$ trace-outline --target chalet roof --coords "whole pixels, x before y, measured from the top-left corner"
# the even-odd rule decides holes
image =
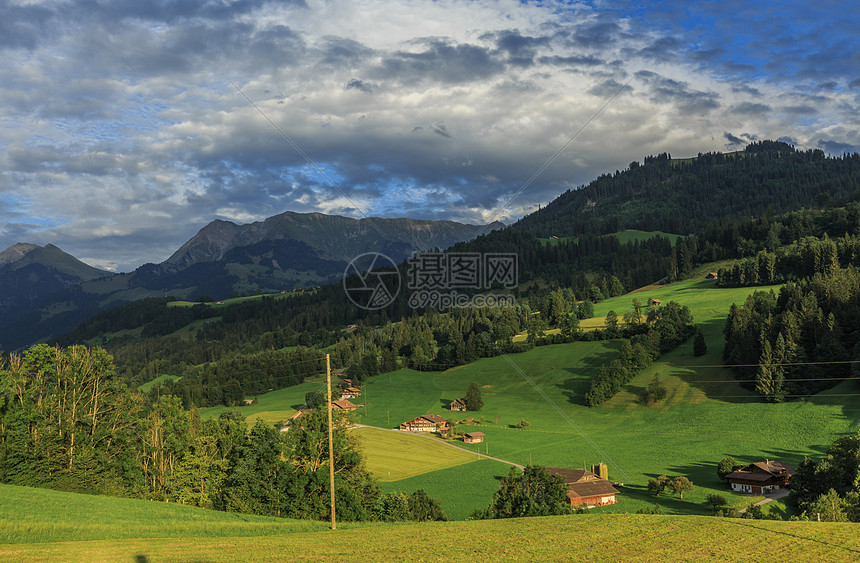
[[[427,420],[431,422],[439,424],[447,422],[447,419],[439,415],[433,414],[426,414],[417,418],[422,418]]]
[[[470,432],[463,435],[472,438],[485,437],[485,433],[478,431],[474,432]]]
[[[357,409],[357,406],[352,403],[348,400],[337,400],[332,402],[332,406],[344,410],[352,410]]]
[[[766,481],[774,477],[784,477],[791,476],[794,472],[794,468],[777,460],[766,460],[762,462],[756,462],[743,467],[727,475],[726,478],[730,480]]]
[[[610,495],[619,494],[618,490],[614,488],[610,482],[599,478],[575,483],[568,484],[568,497],[571,498]]]
[[[361,392],[361,390],[357,388],[353,387],[348,387],[344,389],[343,388],[342,392],[358,394],[362,393]]]
[[[464,405],[465,405],[465,398],[457,398],[450,403],[453,404],[458,403]]]
[[[289,420],[292,421],[297,419],[307,413],[312,412],[312,409],[299,409],[298,411],[291,416]]]
[[[569,485],[570,484],[592,479],[597,479],[598,477],[592,472],[582,469],[574,469],[550,467],[546,467],[547,471],[552,475],[560,475],[564,478],[564,482]]]

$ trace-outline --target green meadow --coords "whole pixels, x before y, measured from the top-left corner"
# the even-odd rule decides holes
[[[0,485],[0,560],[21,562],[64,561],[208,561],[215,562],[300,560],[377,561],[397,560],[510,561],[539,560],[565,561],[596,560],[651,562],[661,561],[800,560],[855,561],[860,553],[860,536],[856,532],[856,524],[756,521],[708,517],[589,513],[583,515],[463,522],[338,524],[337,530],[330,530],[327,522],[299,521],[227,513],[146,501],[110,498]],[[482,461],[460,467],[479,466]]]
[[[700,278],[663,286],[652,286],[596,304],[595,314],[600,317],[614,309],[620,316],[632,309],[633,296],[645,304],[652,298],[688,305],[706,338],[708,354],[694,358],[691,341],[664,356],[630,382],[618,395],[597,408],[584,407],[584,395],[596,370],[616,357],[622,341],[579,342],[538,347],[528,352],[485,359],[444,371],[422,372],[404,369],[372,378],[364,385],[357,416],[361,424],[389,429],[424,413],[443,414],[457,421],[473,416],[477,424],[460,428],[485,432],[486,442],[473,445],[458,443],[462,448],[516,463],[578,468],[607,462],[611,481],[622,483],[618,504],[596,510],[602,512],[633,512],[659,504],[664,513],[708,515],[704,500],[711,491],[725,494],[734,506],[745,507],[756,498],[729,493],[715,475],[717,461],[729,455],[745,463],[774,457],[796,467],[806,456],[819,456],[835,438],[860,431],[860,388],[852,381],[805,400],[779,404],[760,403],[756,394],[737,385],[730,370],[722,366],[723,326],[730,304],[743,302],[751,289],[717,289],[712,282]],[[473,510],[487,505],[509,465],[488,461],[464,463],[461,452],[426,439],[361,429],[367,462],[386,490],[413,491],[420,488],[442,500],[444,509],[454,518],[465,518]],[[252,422],[258,418],[271,423],[282,421],[303,405],[305,392],[324,388],[321,379],[258,396],[257,404],[238,408]],[[646,491],[647,479],[661,474],[688,476],[697,487],[682,500],[671,495],[655,498]],[[472,380],[481,386],[485,405],[479,413],[447,413],[449,401],[462,396]],[[652,408],[641,403],[640,394],[656,374],[669,391],[666,399]],[[203,416],[218,416],[225,406],[201,410]],[[767,509],[788,516],[786,505],[775,503]],[[530,424],[524,429],[514,427],[521,419]]]

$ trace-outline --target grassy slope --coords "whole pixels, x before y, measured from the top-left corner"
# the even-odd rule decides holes
[[[578,467],[601,461],[609,463],[610,479],[626,483],[618,505],[598,510],[631,512],[658,504],[668,513],[707,514],[702,502],[709,492],[722,492],[738,507],[755,499],[727,492],[715,476],[715,463],[728,454],[745,463],[775,457],[795,466],[807,455],[819,455],[836,437],[860,430],[858,388],[850,381],[808,400],[776,405],[760,404],[754,394],[737,386],[730,371],[721,367],[722,327],[730,303],[743,301],[750,289],[715,289],[712,282],[696,279],[665,286],[654,286],[634,295],[644,303],[650,298],[678,301],[689,306],[705,335],[710,352],[701,358],[693,358],[691,342],[670,353],[634,379],[620,394],[600,407],[588,409],[582,403],[595,369],[616,357],[620,342],[583,342],[542,347],[523,354],[486,359],[442,372],[418,372],[402,370],[374,378],[365,385],[364,406],[358,410],[362,423],[389,428],[423,413],[445,414],[444,405],[463,394],[472,380],[484,386],[485,408],[476,416],[486,419],[480,429],[488,435],[486,443],[465,447],[518,463]],[[507,471],[503,464],[483,472],[472,463],[387,484],[385,488],[411,492],[419,487],[443,500],[443,507],[454,517],[463,517],[476,508],[485,507],[497,485],[496,479]],[[320,386],[317,382],[260,396],[258,405],[241,409],[255,416],[289,412],[304,401],[304,392]],[[644,491],[648,478],[661,474],[688,475],[697,488],[682,500],[671,497],[656,499]],[[639,403],[638,393],[658,373],[670,392],[663,404],[649,408]],[[612,308],[620,315],[632,308],[632,294],[599,302],[595,311],[600,317]],[[512,428],[522,417],[532,424],[525,431]],[[482,491],[474,497],[456,491]],[[205,413],[215,415],[223,409],[205,409]]]
[[[359,435],[366,455],[368,470],[382,481],[395,481],[476,461],[476,456],[456,449],[428,437],[366,427],[354,429],[354,432]]]
[[[491,358],[440,373],[418,373],[406,371],[378,377],[368,385],[375,400],[369,402],[365,422],[384,426],[426,412],[441,412],[441,404],[460,393],[472,380],[491,387],[484,390],[485,406],[480,414],[488,422],[481,428],[488,436],[486,443],[472,448],[489,448],[489,453],[515,462],[580,467],[602,460],[610,463],[610,479],[627,483],[620,503],[603,511],[633,511],[659,503],[669,512],[706,514],[702,501],[709,492],[725,493],[734,505],[743,506],[755,499],[726,492],[714,473],[715,462],[729,454],[744,462],[776,457],[796,466],[807,455],[819,455],[836,437],[860,430],[857,414],[860,410],[856,386],[846,382],[807,401],[775,405],[760,404],[754,394],[737,386],[730,371],[721,367],[722,327],[730,303],[744,300],[749,289],[717,289],[704,280],[690,280],[669,286],[655,287],[637,295],[643,303],[649,298],[680,301],[690,307],[707,340],[709,354],[695,359],[690,342],[664,357],[632,381],[622,392],[602,407],[587,409],[581,402],[596,367],[614,358],[618,343],[577,343],[545,347],[506,358]],[[698,487],[683,500],[671,498],[654,499],[643,490],[649,477],[662,474],[689,476]],[[657,373],[670,391],[665,403],[649,408],[639,403],[638,394]],[[631,294],[601,302],[595,310],[599,316],[614,308],[620,315],[633,308]],[[440,494],[444,488],[432,486],[430,474],[412,479],[433,494]],[[510,429],[521,417],[532,423],[527,430]],[[526,380],[534,381],[540,392]]]
[[[293,521],[216,512],[159,503],[82,495],[0,485],[0,559],[11,561],[214,561],[250,561],[335,559],[353,561],[405,560],[467,560],[471,561],[572,560],[654,561],[799,560],[855,560],[860,554],[860,539],[855,524],[753,521],[690,516],[676,517],[645,515],[584,515],[491,521],[413,524],[339,524],[337,531],[326,530],[327,523]],[[23,515],[21,505],[31,508]],[[767,554],[762,558],[750,557],[754,554]]]

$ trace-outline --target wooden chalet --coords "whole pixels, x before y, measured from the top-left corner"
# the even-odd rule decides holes
[[[361,390],[354,387],[347,387],[341,391],[340,399],[350,399],[359,397],[361,394]]]
[[[658,299],[650,299],[649,304],[650,307],[654,307],[659,306],[662,304],[662,301]]]
[[[571,507],[584,506],[588,508],[613,504],[617,502],[615,495],[620,494],[608,480],[600,478],[592,472],[582,469],[573,469],[546,467],[547,471],[552,475],[559,475],[563,477],[568,488],[568,497]]]
[[[483,442],[485,438],[485,433],[478,431],[472,432],[464,434],[463,439],[464,443],[479,443]]]
[[[726,478],[734,491],[756,495],[768,494],[780,489],[787,488],[794,470],[795,469],[777,460],[766,460],[747,465],[727,475]]]
[[[449,411],[455,411],[463,412],[467,411],[465,398],[459,398],[452,401],[449,405]]]
[[[337,400],[332,402],[332,411],[337,411],[350,412],[355,411],[358,407],[354,404],[347,400]]]
[[[399,430],[411,432],[447,432],[449,425],[449,421],[441,416],[434,414],[426,414],[418,417],[410,421],[404,422],[399,426]]]
[[[709,272],[711,273],[708,273],[705,279],[708,280],[713,280],[718,279],[718,274],[714,272]]]

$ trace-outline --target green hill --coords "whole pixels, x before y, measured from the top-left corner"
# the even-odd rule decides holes
[[[2,485],[0,489],[0,559],[11,561],[227,561],[320,560],[359,561],[410,560],[466,560],[473,561],[574,560],[651,561],[802,560],[849,561],[860,555],[860,536],[856,532],[856,524],[757,521],[690,516],[676,517],[652,515],[583,515],[469,522],[405,524],[340,524],[334,532],[324,522],[301,522],[223,513],[159,503],[81,495]]]

